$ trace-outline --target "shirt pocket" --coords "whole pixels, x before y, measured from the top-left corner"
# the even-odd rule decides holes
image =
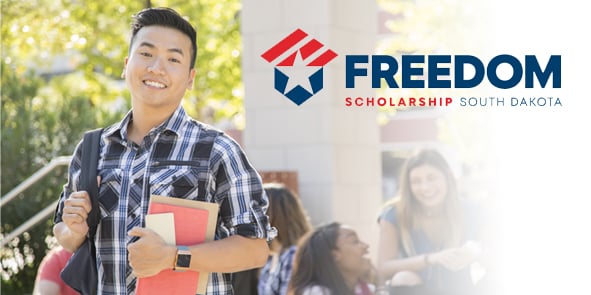
[[[198,162],[192,161],[164,160],[154,162],[151,167],[150,178],[150,194],[164,196],[203,201],[206,199],[206,190],[205,188],[207,176],[207,168],[200,166]]]
[[[101,169],[100,174],[101,179],[99,189],[99,198],[98,200],[102,218],[109,216],[112,216],[114,212],[118,206],[119,201],[121,192],[121,182],[122,180],[121,175],[122,171],[118,168],[114,168],[110,169]]]

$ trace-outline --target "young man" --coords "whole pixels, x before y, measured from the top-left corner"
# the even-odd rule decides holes
[[[179,269],[181,265],[175,265],[177,255],[189,253],[191,257],[188,269],[211,273],[206,294],[233,294],[230,273],[264,265],[269,253],[267,242],[274,237],[275,231],[270,227],[266,213],[268,201],[262,187],[261,179],[237,143],[224,134],[187,116],[181,104],[185,92],[192,87],[195,75],[196,33],[192,26],[173,10],[165,8],[151,8],[139,12],[133,19],[129,55],[126,59],[123,75],[131,93],[132,109],[120,122],[104,129],[101,139],[98,173],[100,178],[99,199],[102,219],[96,234],[97,260],[99,275],[98,294],[134,294],[136,278],[154,275],[165,269]],[[218,203],[220,210],[214,241],[185,247],[168,246],[156,233],[143,227],[151,194]],[[54,234],[63,246],[72,251],[77,249],[89,231],[86,219],[91,207],[87,192],[77,190],[80,172],[81,150],[79,144],[70,165],[68,181],[61,196],[55,218]]]

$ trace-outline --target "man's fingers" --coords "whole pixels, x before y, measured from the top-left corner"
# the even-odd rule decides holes
[[[90,201],[88,194],[86,191],[77,191],[79,192],[74,192],[70,194],[69,198],[65,200],[65,206],[70,207],[82,207],[87,213],[90,212],[92,207]]]
[[[85,220],[85,218],[84,218],[78,214],[72,213],[64,213],[62,217],[62,218],[66,224],[83,223]]]
[[[142,237],[146,235],[146,229],[139,227],[133,227],[128,233],[129,237],[130,236]]]
[[[64,214],[75,214],[80,216],[84,220],[88,217],[88,213],[86,208],[84,207],[73,205],[75,206],[69,205],[71,206],[66,206],[64,209]]]

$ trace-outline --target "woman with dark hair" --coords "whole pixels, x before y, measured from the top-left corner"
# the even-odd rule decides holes
[[[267,262],[261,270],[258,283],[258,295],[283,295],[287,294],[288,285],[292,270],[292,265],[297,243],[301,237],[311,230],[309,219],[297,195],[283,184],[275,183],[266,183],[264,188],[269,200],[269,207],[267,211],[269,218],[270,224],[277,229],[278,233],[276,237],[271,243],[270,247],[271,253]]]
[[[387,203],[379,219],[380,229],[380,237],[378,253],[378,270],[382,279],[388,281],[390,285],[403,287],[417,286],[429,294],[468,294],[474,289],[469,266],[476,261],[480,253],[480,247],[478,243],[480,226],[475,218],[479,211],[468,202],[460,202],[455,178],[447,162],[439,152],[432,150],[422,150],[407,159],[401,174],[399,195],[391,201]]]
[[[373,285],[368,284],[366,279],[372,270],[371,262],[366,256],[368,252],[368,245],[360,240],[354,230],[337,222],[318,227],[304,238],[299,245],[296,256],[288,294],[293,295],[366,295],[373,294]]]

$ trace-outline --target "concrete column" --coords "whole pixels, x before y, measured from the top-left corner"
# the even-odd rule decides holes
[[[298,172],[300,196],[315,225],[332,221],[338,221],[351,226],[370,244],[372,255],[377,252],[376,246],[378,226],[376,221],[381,205],[381,171],[378,127],[376,119],[377,109],[347,107],[344,100],[348,96],[373,96],[376,92],[371,88],[370,79],[357,79],[355,89],[345,89],[345,56],[352,54],[371,55],[374,51],[377,26],[377,4],[373,1],[349,0],[244,0],[241,14],[243,46],[243,78],[245,90],[246,125],[244,142],[249,158],[258,170],[294,170]],[[274,65],[262,58],[261,54],[298,28],[304,31],[339,55],[324,67],[324,87],[307,101],[298,106],[274,89]]]

